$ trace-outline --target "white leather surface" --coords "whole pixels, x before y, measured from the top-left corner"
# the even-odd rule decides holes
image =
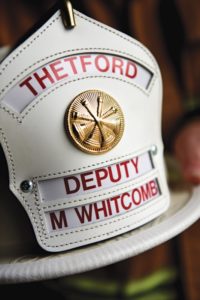
[[[77,26],[74,30],[66,31],[63,26],[59,11],[35,33],[4,60],[0,67],[0,138],[8,163],[10,179],[10,188],[26,210],[34,229],[38,242],[42,248],[48,251],[56,252],[78,247],[116,236],[142,225],[157,217],[168,208],[170,199],[166,178],[163,156],[163,147],[161,133],[162,85],[160,72],[154,58],[144,46],[127,36],[86,17],[76,11]],[[115,215],[110,221],[102,221],[99,226],[87,225],[77,230],[66,230],[52,234],[48,234],[45,218],[45,208],[36,185],[38,181],[56,178],[87,170],[91,170],[117,162],[129,157],[139,155],[145,151],[150,151],[152,145],[156,145],[158,149],[158,154],[152,157],[155,169],[146,176],[131,182],[133,188],[136,184],[143,184],[147,179],[158,178],[162,196],[134,211],[132,215],[128,212],[125,219]],[[45,64],[63,56],[84,52],[101,53],[108,53],[114,55],[120,55],[139,63],[152,73],[153,77],[148,89],[143,89],[138,85],[120,77],[107,75],[97,76],[82,75],[75,80],[63,80],[42,93],[20,114],[13,110],[3,100],[8,91],[30,74]],[[116,99],[123,111],[125,120],[125,131],[119,144],[108,153],[98,156],[85,154],[75,147],[67,137],[63,125],[64,115],[67,108],[72,99],[82,92],[90,89],[95,89],[104,91]],[[22,181],[30,178],[34,183],[34,191],[29,194],[22,193],[19,187]],[[116,191],[107,189],[103,196],[116,195]],[[129,191],[130,186],[123,186],[123,192]],[[82,199],[75,196],[76,203],[81,203]],[[98,191],[95,192],[94,202],[98,200]],[[19,96],[11,101],[20,101]],[[84,203],[87,204],[87,198],[85,194]]]
[[[192,224],[199,219],[200,213],[200,187],[196,187],[192,194],[185,192],[171,193],[171,203],[169,209],[161,216],[153,221],[139,228],[121,236],[108,241],[88,246],[84,248],[71,251],[64,252],[60,254],[53,254],[45,256],[40,256],[36,254],[32,253],[28,255],[9,257],[0,260],[0,283],[12,283],[29,282],[41,280],[53,279],[83,272],[106,266],[139,254],[156,246],[174,237],[186,229]]]
[[[18,203],[12,203],[16,200],[11,194],[7,194],[6,187],[7,182],[5,178],[1,178],[1,183],[3,190],[1,187],[1,209],[0,228],[1,232],[0,249],[0,283],[19,283],[36,281],[57,278],[63,276],[79,273],[108,265],[141,253],[172,238],[186,229],[198,219],[200,215],[200,187],[195,188],[192,196],[189,192],[181,193],[171,193],[170,198],[170,206],[168,210],[159,217],[145,225],[137,229],[108,241],[89,246],[75,250],[52,254],[39,254],[38,249],[34,247],[34,240],[27,220],[19,209]],[[0,53],[0,55],[6,53],[7,49],[3,49]],[[2,232],[3,228],[7,228],[6,232]],[[2,204],[3,198],[6,205]]]
[[[148,87],[152,79],[153,74],[148,69],[143,67],[142,65],[124,58],[118,55],[114,56],[106,53],[100,54],[96,53],[92,53],[89,55],[86,53],[78,53],[73,55],[66,55],[58,59],[44,65],[30,74],[27,78],[23,79],[20,85],[18,83],[6,93],[2,101],[2,105],[8,107],[17,113],[21,113],[35,98],[35,94],[40,95],[44,92],[44,88],[38,82],[35,78],[40,78],[43,73],[44,76],[44,68],[46,73],[51,75],[45,81],[45,90],[52,87],[56,82],[66,78],[70,81],[80,80],[80,77],[87,77],[87,75],[95,77],[101,76],[105,72],[107,77],[114,77],[123,80],[124,78],[131,83],[135,84],[144,90],[148,90]],[[20,101],[16,101],[16,98],[20,98]]]

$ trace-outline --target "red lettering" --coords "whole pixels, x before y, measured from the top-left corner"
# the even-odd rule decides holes
[[[57,66],[61,64],[61,61],[57,61],[55,62],[51,64],[50,63],[50,67],[56,79],[57,81],[58,79],[58,81],[63,79],[64,78],[68,77],[68,74],[64,74],[60,75],[62,74],[58,74],[64,70],[64,68],[63,67],[59,67]]]
[[[78,71],[77,71],[74,61],[78,58],[76,57],[71,57],[64,59],[65,62],[69,62],[71,67],[74,74],[78,74]]]
[[[118,201],[120,198],[120,196],[116,196],[112,198],[111,197],[110,201],[113,201],[115,205],[116,214],[117,213],[119,213],[119,208]]]
[[[87,61],[85,60],[91,58],[91,55],[83,55],[79,57],[81,58],[80,59],[82,67],[83,72],[87,72],[86,66],[89,65],[91,65],[91,61]]]
[[[145,184],[147,185],[141,186],[141,191],[142,197],[144,201],[149,199],[150,197],[151,199],[151,191],[149,183]]]
[[[104,55],[98,55],[95,59],[95,65],[98,71],[103,72],[107,72],[109,70],[110,66],[109,59]],[[102,65],[105,65],[103,68],[101,63],[100,65],[100,60],[102,63],[102,60],[104,64]]]
[[[157,184],[155,180],[151,180],[153,181],[150,181],[149,185],[150,183],[150,185],[152,196],[153,197],[157,195],[158,193],[158,189]]]
[[[75,208],[75,211],[81,224],[85,223],[86,221],[90,222],[92,219],[92,209],[93,207],[91,203],[88,207],[88,208],[85,206],[83,206],[79,208],[77,208],[79,207]]]
[[[45,89],[46,87],[46,86],[44,82],[45,80],[49,80],[52,83],[54,83],[54,79],[53,78],[50,74],[48,70],[47,70],[45,66],[43,69],[42,67],[42,72],[43,70],[44,75],[40,77],[37,73],[34,73],[34,76],[42,88]]]
[[[88,186],[88,183],[93,181],[94,180],[93,176],[92,178],[86,178],[86,176],[89,176],[93,174],[93,172],[86,172],[88,173],[81,174],[81,179],[84,192],[86,190],[88,190],[93,189],[97,187],[94,185],[92,185]]]
[[[142,200],[141,193],[140,195],[140,190],[136,188],[134,190],[133,188],[132,195],[132,200],[135,205],[140,205]]]
[[[96,175],[97,185],[98,187],[102,186],[102,180],[106,179],[108,175],[108,171],[105,169],[99,169],[95,171]],[[102,172],[102,176],[101,174]]]
[[[127,197],[130,202],[131,201],[130,198],[130,194],[126,192],[127,193],[123,193],[121,196],[121,204],[123,209],[128,210],[131,208],[132,204],[133,203],[129,202],[129,203],[127,206],[125,203],[125,199],[123,198]]]
[[[68,227],[65,211],[63,210],[64,211],[60,211],[56,213],[54,212],[52,212],[48,215],[50,215],[51,225],[53,230],[60,229],[65,228],[63,227]],[[57,215],[58,213],[58,217],[57,219]]]
[[[113,65],[112,66],[112,72],[115,73],[116,73],[116,69],[119,69],[120,74],[123,75],[123,68],[124,62],[121,58],[115,57],[113,57],[112,60]]]
[[[78,192],[80,188],[80,183],[77,177],[73,176],[69,176],[65,178],[64,177],[64,181],[67,195],[68,194],[72,194]],[[71,180],[71,185],[70,183]],[[73,186],[74,185],[76,186]]]
[[[96,217],[96,219],[100,219],[100,217],[99,213],[102,212],[103,212],[105,218],[106,217],[108,216],[106,206],[106,202],[104,201],[102,201],[98,203],[94,203],[94,209]],[[102,205],[102,207],[98,207],[98,205]]]
[[[129,178],[129,174],[128,167],[127,165],[131,162],[129,160],[127,161],[121,162],[120,165],[124,167],[125,173],[127,178]]]
[[[22,82],[19,86],[21,87],[25,86],[31,91],[34,96],[37,96],[38,94],[38,93],[31,84],[30,82],[32,79],[32,77],[28,77],[27,79]]]
[[[129,61],[127,64],[125,76],[132,79],[136,77],[137,75],[137,67],[134,63]]]
[[[112,210],[110,200],[108,200],[110,199],[106,200],[109,217],[110,216],[112,215]]]
[[[134,159],[132,159],[130,160],[134,167],[135,169],[135,171],[138,175],[139,172],[138,167],[139,157],[138,157]]]
[[[111,167],[110,165],[108,168],[110,178],[111,182],[115,182],[114,183],[119,181],[121,180],[121,176],[120,167],[119,165],[114,165]],[[115,171],[116,175],[116,178],[114,178],[113,173],[114,173],[113,170],[116,166],[116,173]]]

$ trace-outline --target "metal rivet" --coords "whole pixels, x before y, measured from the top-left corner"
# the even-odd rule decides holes
[[[151,150],[152,155],[157,155],[158,151],[158,147],[156,145],[152,145]]]
[[[33,182],[30,180],[26,180],[22,182],[20,186],[21,190],[25,193],[30,193],[33,189]]]

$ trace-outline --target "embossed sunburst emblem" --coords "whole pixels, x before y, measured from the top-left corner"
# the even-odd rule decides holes
[[[88,153],[97,154],[104,153],[112,149],[120,140],[122,136],[124,129],[124,119],[122,111],[118,104],[111,96],[104,92],[96,90],[90,90],[82,93],[77,96],[72,102],[69,107],[67,111],[65,120],[68,133],[75,144],[80,149]]]

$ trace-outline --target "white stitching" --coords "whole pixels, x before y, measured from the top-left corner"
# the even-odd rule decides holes
[[[100,78],[105,79],[112,79],[116,80],[132,85],[146,95],[148,95],[148,93],[146,92],[137,85],[133,83],[128,82],[128,81],[110,76],[103,75],[101,76],[89,76],[81,78],[74,79],[70,81],[60,83],[56,84],[57,85],[50,89],[49,89],[47,93],[42,95],[41,97],[31,105],[29,107],[21,116],[17,116],[12,112],[11,112],[6,108],[2,106],[1,108],[7,113],[12,116],[12,118],[17,120],[19,124],[21,124],[28,114],[41,102],[47,97],[55,91],[61,87],[67,85],[71,83],[88,79]]]
[[[148,68],[154,76],[156,74],[156,70],[153,71],[151,66],[143,60],[139,59],[135,56],[126,52],[112,49],[113,48],[76,48],[78,49],[70,50],[66,50],[61,52],[55,53],[51,55],[41,59],[31,65],[27,67],[21,72],[12,79],[0,92],[0,98],[2,94],[7,91],[10,86],[14,82],[22,75],[34,66],[35,66],[41,63],[41,62],[45,62],[48,59],[52,58],[56,58],[59,59],[63,57],[59,57],[57,58],[58,55],[62,55],[66,53],[80,54],[82,53],[75,53],[78,51],[97,51],[95,50],[102,51],[110,51],[114,52],[110,54],[112,54],[116,53],[125,55],[130,57],[123,57],[126,58],[130,58],[135,61],[142,65],[144,67]],[[66,57],[70,56],[72,55],[68,55]]]
[[[6,138],[5,132],[4,134],[2,127],[1,129],[0,127],[0,133],[2,137],[3,141],[2,140],[2,145],[4,144],[6,148],[9,158],[8,162],[11,168],[11,174],[10,174],[14,185],[16,185],[16,180],[15,165],[13,157],[11,151],[10,152],[10,147]]]
[[[130,156],[133,155],[135,156],[140,155],[144,151],[148,151],[149,149],[149,147],[145,147],[141,148],[135,152],[131,152],[131,153],[107,160],[90,165],[85,166],[80,168],[68,170],[66,171],[61,171],[56,173],[52,173],[46,174],[32,178],[35,180],[40,180],[47,179],[53,176],[60,176],[69,174],[82,171],[86,169],[86,170],[90,168],[104,165],[106,163],[114,162]]]
[[[97,26],[106,31],[110,32],[115,35],[131,43],[132,44],[136,45],[144,51],[148,56],[154,64],[155,66],[157,65],[155,60],[149,51],[138,42],[132,38],[132,39],[127,36],[122,34],[116,30],[113,29],[87,17],[81,14],[77,11],[76,10],[75,15],[76,15],[88,22],[92,23],[93,25]],[[37,32],[35,33],[33,39],[30,39],[29,42],[14,55],[13,53],[13,55],[5,66],[3,67],[1,73],[0,71],[0,76],[2,75],[2,71],[5,71],[6,69],[13,61],[14,60],[34,42],[48,29],[59,19],[60,19],[61,14],[59,12],[59,15],[54,17],[50,23],[48,25],[48,20],[44,29],[35,36],[35,35]]]
[[[99,225],[95,226],[92,228],[84,229],[73,231],[69,233],[63,234],[62,235],[63,236],[71,234],[83,232],[93,230],[91,229],[96,229],[100,227],[103,227],[108,226],[114,223],[118,223],[120,221],[125,220],[132,217],[140,214],[154,206],[155,204],[154,202],[165,200],[166,197],[164,196],[160,196],[160,197],[153,199],[152,200],[153,203],[152,203],[143,209],[140,210],[140,212],[133,210],[135,211],[131,214],[127,216],[128,215],[119,218],[115,218],[115,220],[110,221],[104,224]],[[85,239],[80,240],[75,242],[67,243],[62,244],[53,246],[44,241],[43,240],[44,245],[48,246],[52,248],[55,248],[64,246],[71,245],[99,238],[106,235],[107,236],[126,228],[129,228],[141,222],[141,219],[136,222],[132,222],[131,224],[125,226],[114,230],[110,232],[105,233]],[[145,217],[141,217],[144,219],[142,220],[149,219],[149,216],[154,215],[156,215],[160,210],[160,209],[153,212],[153,213]],[[56,235],[52,236],[49,238],[53,238],[57,236],[54,236]],[[60,237],[61,235],[59,235],[56,237]]]
[[[141,45],[135,41],[130,39],[129,38],[124,36],[118,32],[113,30],[87,18],[76,12],[76,16],[77,14],[80,18],[84,19],[89,22],[92,23],[97,26],[101,27],[101,28],[110,32],[133,44],[137,45],[140,48],[146,53],[154,64],[157,65],[155,60],[152,56],[149,51]],[[24,46],[14,55],[13,53],[13,55],[7,63],[2,69],[0,75],[1,76],[2,75],[2,71],[5,71],[6,69],[13,61],[14,60],[34,42],[51,26],[60,18],[60,13],[58,17],[55,16],[49,24],[45,26],[45,28],[40,32]],[[11,163],[12,167],[12,171],[15,175],[14,165]],[[5,143],[8,151],[8,154],[10,152],[7,143]],[[120,230],[124,228],[130,227],[130,225],[129,225],[117,230],[119,230]],[[5,138],[2,133],[2,137],[6,142]],[[113,234],[111,232],[109,234],[107,233],[106,235]],[[12,157],[10,157],[11,162],[12,162]],[[39,230],[37,227],[37,231],[39,232]],[[116,230],[115,230],[116,233],[118,231]],[[27,206],[29,206],[28,204],[27,202]],[[93,239],[95,238],[97,237],[93,237]],[[1,131],[2,132],[2,129],[0,129]],[[156,212],[152,213],[155,214],[155,213]],[[69,243],[72,244],[74,243]]]
[[[104,25],[99,22],[96,21],[90,18],[89,18],[82,14],[77,11],[74,13],[81,18],[107,31],[112,33],[117,36],[118,36],[123,39],[137,46],[144,51],[154,64],[155,66],[157,65],[155,60],[153,56],[152,55],[149,50],[148,50],[137,41],[125,34],[120,33],[119,31],[115,30],[110,27]]]
[[[33,39],[30,39],[28,43],[26,40],[27,44],[20,49],[19,50],[15,55],[13,54],[11,55],[13,55],[7,63],[2,69],[0,73],[0,77],[1,76],[3,71],[5,71],[7,67],[11,64],[12,64],[13,60],[14,60],[24,51],[34,43],[47,29],[53,25],[53,23],[59,19],[61,15],[59,14],[56,18],[56,15],[49,24],[45,26],[45,28],[35,36],[35,35],[37,32],[34,35]]]
[[[147,176],[147,175],[149,172],[143,175],[143,176],[141,175],[139,179],[134,179],[127,185],[120,188],[116,188],[114,192],[112,191],[106,191],[97,195],[91,196],[86,198],[70,201],[65,202],[61,203],[58,203],[54,205],[43,206],[44,211],[45,210],[57,207],[64,206],[64,205],[77,203],[86,201],[87,200],[93,199],[104,196],[108,196],[111,194],[116,193],[120,191],[123,191],[129,188],[133,187],[138,184],[153,177],[154,176],[156,176],[157,171],[153,170],[155,171],[150,173],[152,174]],[[63,207],[61,208],[65,209]]]
[[[31,220],[33,223],[37,228],[37,232],[39,233],[39,228],[38,224],[37,219],[35,216],[35,211],[33,210],[32,209],[24,195],[21,190],[17,188],[16,183],[16,178],[15,165],[13,157],[11,152],[10,147],[7,140],[2,128],[0,128],[0,133],[3,139],[3,144],[5,145],[9,158],[9,165],[11,165],[11,176],[13,184],[15,189],[20,195],[23,201],[17,200],[22,204],[20,205],[24,205],[21,203],[23,202],[28,214],[30,215]],[[41,210],[40,205],[40,201],[35,197],[34,197],[37,202],[34,202],[34,206],[35,206],[38,212],[40,219],[41,223],[43,223],[43,219],[40,213]],[[41,237],[43,236],[39,235],[41,239]]]

